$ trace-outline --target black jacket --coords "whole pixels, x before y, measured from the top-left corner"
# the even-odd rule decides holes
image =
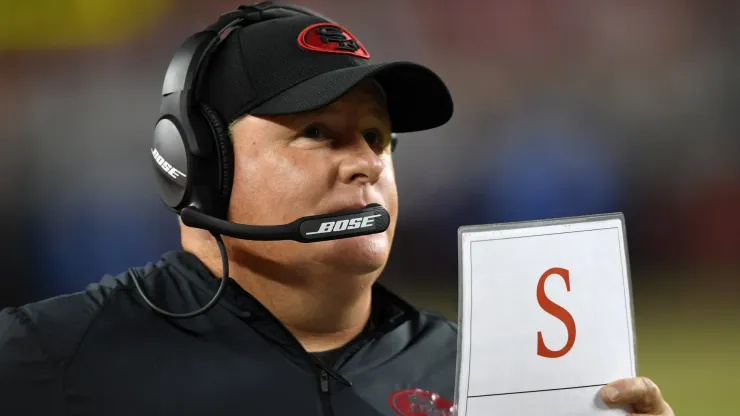
[[[231,280],[219,304],[205,314],[191,319],[168,319],[151,310],[143,301],[127,273],[115,277],[107,276],[82,292],[0,311],[0,415],[128,415],[226,415],[343,415],[352,416],[407,415],[414,411],[437,415],[449,414],[455,382],[457,327],[442,317],[415,309],[377,284],[373,290],[374,325],[347,346],[330,366],[304,350],[292,335],[258,302]],[[194,255],[183,252],[166,253],[158,263],[139,268],[144,290],[157,305],[173,312],[189,312],[208,302],[220,284]]]

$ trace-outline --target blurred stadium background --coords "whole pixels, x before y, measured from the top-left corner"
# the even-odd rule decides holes
[[[536,219],[620,211],[626,215],[634,286],[640,374],[656,380],[679,415],[740,414],[734,390],[740,379],[740,2],[717,0],[625,0],[617,2],[571,1],[297,0],[337,19],[362,40],[376,60],[407,59],[425,63],[440,72],[456,98],[456,114],[447,127],[402,137],[395,158],[401,198],[401,216],[392,258],[383,281],[420,305],[457,317],[457,227],[462,225]],[[82,289],[106,273],[118,274],[129,266],[154,261],[164,252],[179,247],[177,220],[158,202],[147,149],[158,110],[161,83],[171,55],[184,38],[240,3],[233,0],[4,0],[0,2],[0,237],[6,247],[1,251],[0,308]]]

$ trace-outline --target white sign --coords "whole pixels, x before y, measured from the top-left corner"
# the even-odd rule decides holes
[[[458,234],[460,271],[459,342],[455,404],[458,416],[516,415],[521,416],[548,416],[625,415],[624,410],[609,409],[599,398],[599,391],[603,385],[620,378],[636,376],[632,301],[623,215],[618,214],[494,225],[461,227]]]

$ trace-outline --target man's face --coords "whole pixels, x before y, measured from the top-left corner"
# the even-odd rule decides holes
[[[267,274],[283,271],[379,275],[389,255],[398,213],[398,197],[390,149],[391,128],[384,101],[373,83],[365,82],[331,105],[314,112],[281,116],[247,116],[234,124],[232,129],[235,169],[229,212],[229,221],[254,225],[277,225],[291,222],[300,217],[344,210],[356,210],[370,203],[378,203],[387,209],[391,218],[390,226],[384,233],[316,243],[301,243],[289,241],[267,242],[232,240],[229,245],[237,258],[242,258],[248,267],[259,269],[254,271]]]

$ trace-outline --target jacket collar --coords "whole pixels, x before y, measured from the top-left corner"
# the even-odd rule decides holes
[[[301,346],[276,317],[249,293],[240,287],[233,279],[229,279],[227,287],[220,302],[228,309],[248,321],[251,327],[281,346],[294,352],[296,348],[305,352]],[[396,295],[379,283],[375,283],[372,288],[372,310],[373,316],[370,327],[357,339],[351,342],[358,347],[352,349],[359,349],[363,345],[371,340],[390,332],[405,322],[416,317],[419,312],[416,308]],[[165,254],[161,259],[170,269],[175,278],[187,280],[191,283],[205,289],[208,293],[215,294],[221,282],[218,277],[214,276],[198,257],[191,253],[184,251],[173,251]]]

